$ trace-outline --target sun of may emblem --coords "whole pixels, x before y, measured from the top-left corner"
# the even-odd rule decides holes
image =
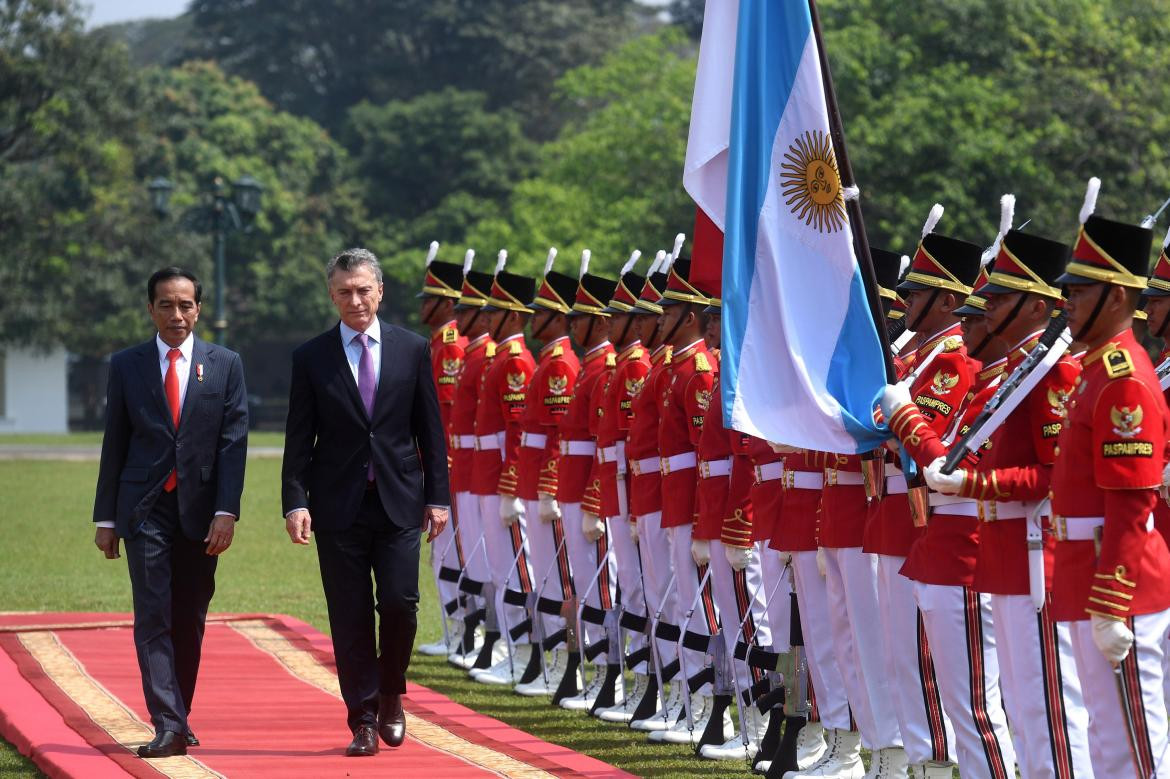
[[[821,131],[809,131],[796,138],[784,156],[786,161],[781,164],[782,195],[795,216],[821,232],[834,232],[843,228],[846,222],[846,213],[835,156],[829,136]]]

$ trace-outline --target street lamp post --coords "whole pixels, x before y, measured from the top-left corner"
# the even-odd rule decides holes
[[[213,329],[216,343],[226,345],[227,316],[226,311],[226,236],[230,231],[247,231],[260,209],[263,188],[254,177],[245,175],[232,183],[232,191],[229,198],[223,178],[216,175],[212,183],[210,204],[193,209],[185,214],[183,221],[190,229],[212,233],[215,276]],[[170,214],[169,200],[174,188],[172,183],[163,177],[157,177],[147,185],[153,210],[161,218]]]

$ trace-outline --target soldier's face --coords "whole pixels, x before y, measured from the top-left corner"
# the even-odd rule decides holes
[[[643,343],[649,347],[654,347],[658,345],[658,335],[657,331],[658,321],[657,315],[649,314],[636,316],[636,327],[638,328],[639,336]]]
[[[965,316],[961,321],[961,330],[964,342],[971,357],[978,359],[979,355],[973,351],[984,344],[990,329],[987,316]]]
[[[1147,299],[1144,309],[1148,316],[1148,324],[1150,333],[1158,337],[1165,337],[1167,326],[1170,321],[1170,296],[1155,296]]]
[[[1077,340],[1090,344],[1096,343],[1098,333],[1102,328],[1102,316],[1109,307],[1108,301],[1102,305],[1098,314],[1094,314],[1102,295],[1110,295],[1112,291],[1109,286],[1101,283],[1093,284],[1068,284],[1068,291],[1066,309],[1070,331]],[[1104,333],[1105,338],[1113,333]]]

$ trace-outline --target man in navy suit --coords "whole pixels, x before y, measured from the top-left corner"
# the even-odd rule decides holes
[[[342,321],[294,350],[282,478],[282,498],[287,531],[293,543],[308,544],[314,530],[342,694],[353,739],[345,754],[365,757],[378,752],[378,735],[389,746],[399,746],[406,736],[401,698],[417,625],[419,554],[422,531],[431,542],[447,523],[449,502],[446,448],[427,339],[379,320],[376,313],[383,294],[382,272],[376,257],[365,249],[350,249],[331,259],[326,268],[329,293]],[[375,632],[375,609],[381,620]]]
[[[151,340],[111,356],[105,426],[93,517],[96,524],[95,543],[108,559],[119,558],[119,540],[124,538],[133,596],[134,636],[147,707],[157,736],[137,752],[147,758],[181,755],[198,742],[188,725],[199,665],[206,613],[213,593],[217,557],[231,545],[244,481],[248,423],[244,375],[238,354],[196,338],[192,331],[200,313],[202,286],[192,273],[173,267],[156,271],[147,282],[148,310],[158,332]]]

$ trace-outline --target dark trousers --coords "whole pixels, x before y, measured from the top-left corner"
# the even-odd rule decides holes
[[[345,531],[316,532],[317,547],[342,695],[348,711],[348,724],[351,730],[362,724],[376,724],[380,694],[406,693],[405,676],[414,642],[417,624],[420,527],[404,529],[391,523],[375,490],[368,490],[362,501],[355,522]],[[375,640],[375,610],[380,617]],[[375,587],[369,586],[372,569]]]
[[[180,529],[176,493],[161,493],[148,518],[133,537],[124,540],[133,595],[134,637],[146,704],[155,729],[185,733],[194,695],[200,660],[206,615],[215,587],[214,578],[218,557],[206,555],[206,543],[187,538]]]

